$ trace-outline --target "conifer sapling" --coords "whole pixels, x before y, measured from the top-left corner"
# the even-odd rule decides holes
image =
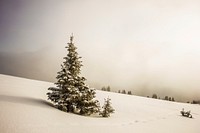
[[[109,98],[105,99],[105,101],[103,107],[102,106],[103,110],[100,112],[100,116],[101,115],[104,117],[110,117],[110,114],[113,113],[115,112],[113,111],[115,111],[111,105],[111,100],[112,99]]]

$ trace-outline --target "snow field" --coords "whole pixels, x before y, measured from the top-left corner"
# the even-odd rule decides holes
[[[48,92],[47,88],[55,85],[52,83],[33,80],[10,76],[0,74],[0,132],[5,133],[44,133],[67,133],[65,132],[74,133],[101,133],[105,132],[120,133],[124,132],[127,133],[148,133],[200,133],[200,129],[199,125],[200,121],[200,106],[196,105],[181,103],[160,100],[136,96],[102,91],[97,91],[96,97],[100,102],[102,107],[105,98],[111,98],[111,103],[116,112],[108,118],[105,118],[95,115],[89,117],[68,113],[66,113],[54,108],[50,102],[47,99],[46,93]],[[186,110],[190,110],[194,118],[192,119],[181,116],[180,111],[183,107]]]

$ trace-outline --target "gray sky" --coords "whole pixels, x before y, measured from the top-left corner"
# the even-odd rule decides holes
[[[90,86],[98,88],[109,85],[114,90],[122,89],[131,90],[135,93],[142,95],[152,95],[153,91],[161,96],[170,95],[175,95],[180,97],[195,98],[200,95],[200,41],[199,37],[200,33],[200,2],[196,0],[113,0],[61,0],[57,1],[53,0],[0,0],[0,59],[1,63],[0,68],[0,73],[9,74],[50,81],[55,81],[56,72],[60,70],[60,66],[66,53],[65,47],[72,32],[75,34],[75,44],[78,48],[78,52],[82,59],[84,67],[82,69],[82,75],[87,78],[87,82]]]

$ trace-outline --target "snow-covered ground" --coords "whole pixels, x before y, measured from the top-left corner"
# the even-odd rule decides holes
[[[51,104],[46,99],[47,88],[55,85],[52,83],[15,77],[0,74],[0,132],[3,133],[110,133],[180,133],[200,133],[200,105],[196,105],[181,103],[171,102],[142,97],[121,94],[109,92],[97,91],[97,98],[103,105],[104,98],[111,98],[112,105],[116,110],[114,114],[111,114],[111,117],[107,118],[98,117],[94,116],[86,117],[60,111],[51,106]],[[188,118],[180,116],[180,111],[183,107],[186,110],[190,110],[194,118]]]

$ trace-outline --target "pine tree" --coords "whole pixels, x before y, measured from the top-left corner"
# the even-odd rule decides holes
[[[101,115],[104,117],[109,117],[110,115],[110,113],[114,113],[115,110],[112,108],[110,100],[111,102],[111,99],[109,98],[105,99],[105,100],[104,104],[102,108],[103,108],[103,111],[100,112],[100,116]]]
[[[132,95],[132,92],[130,91],[129,90],[127,94],[129,95]]]
[[[155,93],[154,95],[153,93],[152,98],[157,99],[157,95]]]
[[[109,85],[106,90],[110,92],[111,90],[111,89]]]
[[[169,100],[168,96],[165,96],[164,100]]]
[[[101,90],[104,91],[106,91],[106,87],[103,86]]]
[[[68,43],[67,49],[68,53],[66,57],[64,57],[64,61],[62,65],[61,66],[61,71],[58,72],[56,84],[57,88],[53,87],[51,87],[47,90],[51,90],[52,92],[47,93],[48,97],[51,101],[55,103],[58,108],[64,111],[78,113],[82,115],[89,115],[93,113],[95,113],[99,111],[99,102],[96,100],[94,100],[95,96],[96,93],[95,93],[94,89],[90,89],[85,83],[86,79],[85,78],[80,76],[82,63],[80,60],[81,57],[79,57],[77,51],[76,53],[76,48],[73,42],[73,36],[71,36],[70,39],[70,43]]]
[[[175,101],[174,97],[172,97],[172,101]]]
[[[172,101],[172,98],[170,97],[167,99],[170,101]]]
[[[124,90],[122,90],[122,94],[126,94],[126,91]]]

